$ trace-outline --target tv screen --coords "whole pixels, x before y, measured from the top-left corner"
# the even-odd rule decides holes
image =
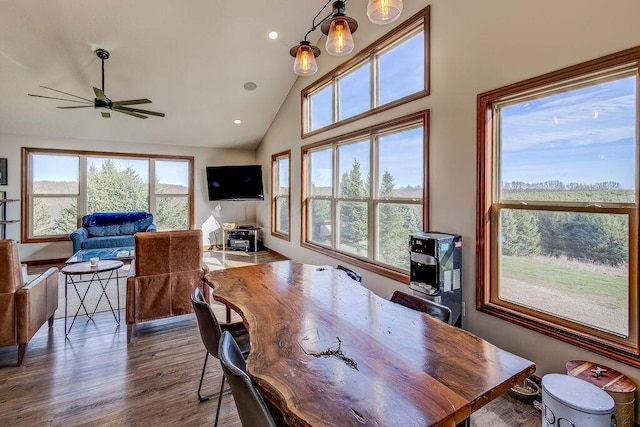
[[[264,196],[262,174],[262,169],[261,165],[242,165],[238,166],[210,166],[206,167],[208,190],[209,200],[264,200]]]

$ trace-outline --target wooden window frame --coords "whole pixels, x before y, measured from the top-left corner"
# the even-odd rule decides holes
[[[301,138],[306,138],[361,119],[429,95],[430,89],[430,6],[427,6],[394,29],[365,48],[346,62],[335,68],[301,91]],[[420,27],[424,33],[424,89],[382,105],[374,105],[377,101],[377,59],[378,55],[387,51],[389,47],[400,42],[408,35],[418,30]],[[370,98],[371,108],[361,113],[338,121],[337,112],[339,108],[337,97],[337,86],[339,78],[349,73],[366,62],[369,62],[371,75],[370,82]],[[309,100],[312,95],[328,85],[333,86],[333,96],[332,111],[333,123],[318,129],[310,130],[309,121]]]
[[[291,228],[291,149],[271,155],[271,190],[272,194],[271,199],[271,235],[290,242]],[[287,211],[289,230],[287,234],[277,230],[278,218],[277,213],[278,199],[285,196],[279,195],[279,180],[280,174],[279,161],[284,158],[287,158],[289,162],[288,187],[287,201],[288,211]]]
[[[388,134],[418,125],[422,126],[423,132],[423,169],[422,220],[424,229],[428,229],[429,219],[429,181],[428,177],[429,133],[429,109],[418,112],[315,143],[309,144],[301,148],[301,225],[301,232],[300,243],[302,247],[312,250],[397,281],[408,284],[409,280],[408,271],[375,261],[375,257],[368,258],[362,257],[336,249],[335,240],[335,233],[333,233],[331,247],[312,242],[307,239],[308,231],[308,210],[310,200],[319,199],[330,200],[332,205],[332,217],[335,223],[335,206],[337,201],[350,200],[338,196],[337,189],[338,183],[335,177],[335,151],[339,145],[368,138],[372,147],[370,154],[372,158],[372,166],[380,162],[375,149],[378,135]],[[334,175],[332,196],[319,196],[313,197],[309,195],[310,178],[309,173],[309,154],[314,151],[329,148],[334,151],[333,162],[333,169]],[[374,250],[376,243],[375,223],[372,219],[375,214],[372,210],[376,208],[378,203],[382,202],[415,204],[411,199],[399,199],[387,200],[378,198],[377,191],[372,176],[372,182],[370,194],[366,200],[370,203],[369,214],[370,221],[369,232],[370,253]]]
[[[556,92],[565,88],[573,88],[597,78],[605,78],[632,68],[636,77],[636,154],[640,151],[639,123],[640,101],[639,90],[640,50],[639,46],[516,83],[477,95],[477,159],[476,266],[476,308],[480,311],[551,337],[635,367],[640,367],[640,338],[638,304],[638,206],[640,199],[638,180],[638,168],[640,163],[636,155],[636,199],[634,203],[606,203],[588,206],[569,203],[529,202],[525,205],[517,201],[498,200],[496,179],[499,156],[497,152],[496,128],[499,124],[499,119],[495,114],[496,106],[522,97],[545,96],[547,91]],[[629,230],[629,305],[628,309],[629,327],[629,337],[624,339],[577,323],[500,300],[498,296],[498,225],[499,213],[502,208],[533,210],[615,214],[627,215]]]
[[[189,195],[180,195],[180,197],[188,196],[189,202],[189,229],[195,229],[194,186],[194,156],[177,156],[98,151],[53,149],[29,147],[22,147],[21,152],[22,173],[21,192],[21,243],[38,243],[68,241],[69,235],[61,235],[41,237],[35,237],[31,236],[32,225],[30,219],[31,215],[32,185],[32,173],[28,158],[32,154],[80,156],[79,174],[78,221],[86,214],[86,158],[94,156],[99,157],[142,159],[149,160],[150,170],[154,168],[154,160],[185,161],[189,162]],[[156,195],[151,172],[149,177],[149,200],[150,212],[155,215],[155,201]],[[163,194],[162,196],[172,196]]]

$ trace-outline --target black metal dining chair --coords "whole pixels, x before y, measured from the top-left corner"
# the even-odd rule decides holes
[[[412,309],[423,312],[446,323],[449,323],[452,314],[450,308],[441,304],[399,291],[394,291],[390,301],[400,304]]]
[[[238,345],[231,334],[225,331],[222,335],[219,345],[218,354],[222,369],[231,389],[236,406],[241,422],[244,427],[275,427],[278,425],[273,418],[265,401],[246,372],[246,365],[245,360]]]
[[[209,304],[205,301],[204,296],[199,288],[195,288],[191,295],[191,300],[198,323],[201,338],[206,350],[206,354],[198,387],[198,398],[200,402],[206,401],[213,397],[218,397],[218,400],[214,425],[217,426],[221,403],[222,395],[226,392],[224,391],[225,377],[223,374],[219,392],[204,396],[202,394],[202,387],[207,364],[208,356],[211,355],[216,358],[219,358],[218,349],[219,343],[223,332],[227,332],[233,336],[239,344],[240,354],[244,357],[248,356],[250,348],[249,335],[247,330],[242,322],[226,323],[219,323]]]

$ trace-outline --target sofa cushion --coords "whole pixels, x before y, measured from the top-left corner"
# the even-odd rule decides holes
[[[146,217],[146,218],[138,220],[134,222],[133,223],[134,228],[134,232],[141,232],[146,231],[148,227],[152,224],[153,220],[152,214]]]
[[[98,212],[91,214],[87,225],[90,226],[99,226],[118,225],[125,222],[133,222],[147,218],[147,213],[143,211],[137,211],[135,212]]]
[[[124,223],[120,224],[120,234],[123,235],[132,235],[136,232],[134,223],[132,222],[126,222],[128,223]]]
[[[87,228],[89,237],[117,236],[122,234],[120,225],[109,225],[107,226],[91,226]]]
[[[99,249],[104,248],[125,247],[134,246],[134,235],[121,235],[119,236],[91,237],[83,241],[81,249]]]

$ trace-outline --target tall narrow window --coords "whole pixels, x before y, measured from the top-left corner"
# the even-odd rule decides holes
[[[409,271],[408,237],[410,233],[424,230],[427,223],[425,203],[428,199],[426,187],[426,165],[428,118],[428,110],[302,148],[305,176],[303,195],[303,228],[306,232],[303,241],[303,246],[359,265],[390,277],[399,278]]]
[[[189,229],[191,216],[190,207],[190,162],[183,160],[154,160],[155,190],[155,200],[156,222],[158,230],[170,230]]]
[[[290,239],[290,150],[272,155],[272,231],[272,235],[288,240]]]
[[[30,167],[33,171],[32,178],[29,183],[31,197],[29,201],[29,224],[31,224],[29,237],[44,238],[61,234],[69,234],[77,228],[78,208],[78,200],[80,192],[79,166],[80,160],[78,155],[67,155],[42,153],[34,155],[30,158]]]
[[[640,366],[640,349],[638,345],[638,205],[637,194],[638,158],[637,124],[638,110],[637,88],[640,48],[628,51],[480,95],[478,117],[486,126],[479,134],[479,159],[483,161],[479,183],[480,201],[478,214],[481,248],[478,270],[479,309],[617,359]]]

